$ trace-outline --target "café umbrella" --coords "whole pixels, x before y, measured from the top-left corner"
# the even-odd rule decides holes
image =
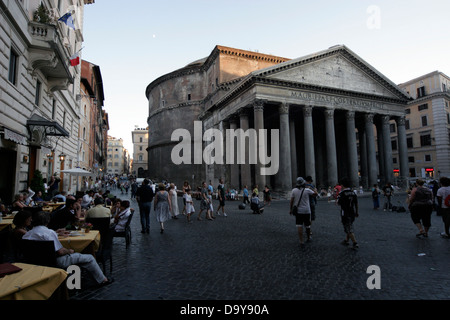
[[[61,173],[70,174],[68,175],[76,176],[77,178],[77,186],[76,191],[78,191],[79,182],[78,179],[79,176],[95,176],[95,174],[86,170],[79,168],[73,168],[71,169],[61,170]]]

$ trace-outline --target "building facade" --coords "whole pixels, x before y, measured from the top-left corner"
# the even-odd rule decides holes
[[[79,98],[81,102],[80,144],[79,156],[80,160],[80,167],[92,172],[98,176],[105,172],[107,155],[107,133],[109,129],[108,116],[106,112],[103,108],[104,102],[103,82],[99,66],[86,61],[82,60],[81,65],[81,89]]]
[[[81,49],[83,38],[83,19],[84,5],[95,2],[90,0],[78,1],[36,1],[28,0],[8,1],[0,0],[0,63],[1,67],[0,82],[0,165],[2,169],[0,175],[0,197],[7,203],[11,201],[14,194],[21,190],[26,189],[36,170],[40,170],[45,178],[56,173],[61,179],[60,188],[73,191],[76,183],[70,176],[60,173],[61,170],[75,167],[77,161],[80,115],[80,106],[75,96],[80,92],[81,69],[79,65],[71,66],[70,58]],[[57,20],[68,12],[74,12],[74,29]]]
[[[133,157],[131,174],[139,178],[143,178],[147,177],[148,171],[148,155],[147,151],[148,143],[148,128],[140,128],[136,127],[132,132],[133,153]]]
[[[128,152],[124,147],[122,138],[117,138],[109,136],[108,135],[107,156],[107,166],[106,170],[109,175],[129,175],[129,165],[130,161],[129,157]]]
[[[406,114],[405,123],[407,139],[408,157],[411,178],[438,179],[443,176],[450,176],[450,78],[442,72],[435,71],[404,83],[400,84],[399,87],[414,98],[406,107]],[[395,128],[392,126],[393,135],[393,144],[396,144],[396,137]],[[394,162],[398,157],[397,152],[394,152]]]
[[[333,186],[342,178],[347,177],[356,188],[364,180],[367,186],[377,183],[380,176],[386,181],[393,181],[392,147],[390,140],[390,120],[395,120],[398,126],[399,162],[399,184],[405,184],[409,173],[405,126],[405,107],[411,97],[348,48],[340,45],[297,59],[289,59],[236,49],[217,46],[208,57],[157,79],[148,86],[146,92],[149,103],[149,175],[181,184],[184,179],[190,181],[192,186],[200,185],[201,181],[216,181],[223,177],[228,187],[240,189],[245,185],[250,186],[258,185],[261,190],[267,184],[274,190],[283,193],[291,190],[296,177],[311,175],[318,186]],[[244,133],[242,143],[238,145],[236,134],[239,129]],[[380,156],[378,160],[375,145],[377,141],[377,135]]]

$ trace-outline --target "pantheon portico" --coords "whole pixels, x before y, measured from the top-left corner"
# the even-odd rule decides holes
[[[353,186],[367,188],[378,182],[394,181],[394,169],[390,131],[393,120],[398,133],[399,169],[398,185],[404,183],[409,174],[405,127],[405,107],[410,98],[393,83],[345,46],[339,45],[320,52],[296,59],[288,59],[225,47],[217,46],[210,56],[155,80],[148,86],[146,94],[149,101],[149,169],[151,178],[171,180],[180,185],[186,179],[194,186],[199,185],[203,180],[216,185],[219,178],[224,178],[227,187],[241,189],[245,184],[249,187],[269,185],[273,190],[283,192],[291,190],[297,176],[312,176],[317,186],[325,187],[333,186],[343,177],[349,178]],[[179,128],[184,128],[194,136],[194,121],[201,121],[203,133],[210,129],[217,129],[223,133],[223,153],[232,152],[227,148],[225,139],[227,130],[267,129],[266,147],[268,152],[279,152],[279,168],[275,175],[262,175],[260,169],[267,166],[258,159],[257,163],[248,162],[248,152],[243,163],[184,164],[174,165],[171,160],[171,151],[179,142],[174,140],[170,133]],[[277,149],[272,143],[271,135],[275,130],[279,136]],[[254,150],[246,140],[245,151]]]

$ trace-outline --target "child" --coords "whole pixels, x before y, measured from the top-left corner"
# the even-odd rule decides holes
[[[207,219],[210,220],[216,219],[215,218],[213,215],[213,211],[212,196],[212,192],[209,188],[208,190],[207,201],[208,208],[207,213]]]
[[[183,197],[184,197],[186,204],[186,214],[188,223],[191,223],[191,215],[195,213],[195,209],[193,203],[191,193],[191,189],[186,189],[186,192]]]

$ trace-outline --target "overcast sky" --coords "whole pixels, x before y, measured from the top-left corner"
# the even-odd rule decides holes
[[[124,140],[125,147],[132,153],[131,132],[135,126],[147,127],[148,102],[145,96],[145,88],[158,77],[185,66],[191,62],[208,56],[216,45],[220,45],[295,59],[342,43],[395,83],[399,84],[433,71],[438,70],[450,76],[450,28],[449,24],[450,0],[371,1],[361,0],[318,1],[270,0],[157,0],[96,0],[94,4],[85,6],[84,25],[84,40],[82,58],[99,66],[102,74],[105,97],[105,110],[109,113],[110,135]]]

